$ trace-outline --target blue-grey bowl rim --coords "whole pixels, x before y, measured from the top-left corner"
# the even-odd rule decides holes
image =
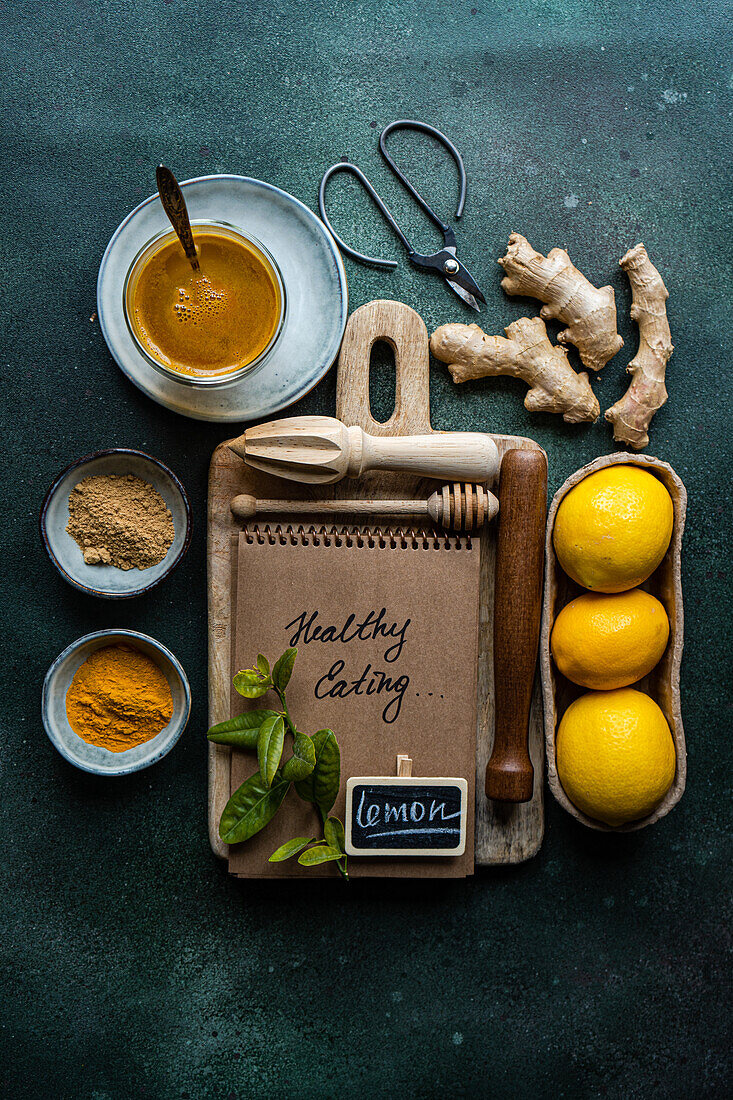
[[[188,550],[192,535],[192,511],[183,485],[171,469],[158,459],[140,450],[129,448],[111,448],[88,454],[69,464],[57,477],[44,498],[39,517],[39,528],[41,540],[52,563],[63,578],[71,585],[84,593],[104,599],[131,599],[149,591],[166,579],[183,558]],[[117,593],[104,592],[79,582],[66,571],[54,555],[46,530],[46,514],[51,500],[64,478],[75,469],[93,460],[117,454],[122,455],[131,455],[145,459],[163,471],[172,481],[179,492],[183,501],[186,518],[186,530],[183,544],[179,552],[162,574],[155,580],[132,591]]]
[[[103,778],[109,777],[114,778],[143,770],[162,759],[176,744],[187,727],[191,710],[191,694],[189,682],[183,667],[171,651],[162,643],[144,633],[124,628],[110,628],[90,633],[78,638],[64,649],[51,664],[44,679],[41,702],[41,714],[45,732],[52,745],[67,762],[78,769]],[[113,636],[143,640],[167,658],[175,670],[183,687],[185,701],[183,711],[183,719],[180,729],[174,738],[151,759],[125,768],[116,772],[108,770],[100,771],[71,758],[67,753],[64,746],[56,743],[49,732],[46,722],[49,686],[51,680],[60,663],[85,643],[98,638]]]

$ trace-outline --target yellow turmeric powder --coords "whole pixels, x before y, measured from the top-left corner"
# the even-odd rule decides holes
[[[170,721],[173,711],[172,695],[167,679],[158,666],[138,649],[124,644],[116,644],[96,650],[78,669],[67,692],[66,711],[70,726],[78,736],[87,742],[115,752],[123,752],[156,736]]]

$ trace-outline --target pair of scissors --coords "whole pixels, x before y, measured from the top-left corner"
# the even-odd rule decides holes
[[[443,234],[443,249],[431,254],[421,254],[417,252],[399,226],[385,203],[360,168],[346,159],[331,166],[324,174],[319,189],[319,209],[321,218],[335,239],[343,253],[363,263],[386,268],[396,268],[397,261],[368,256],[348,246],[335,231],[328,218],[325,206],[326,187],[330,178],[338,172],[346,172],[355,176],[372,199],[407,251],[410,261],[415,267],[442,275],[454,292],[467,304],[478,312],[485,299],[477,284],[456,254],[456,239],[454,230],[440,219],[396,164],[386,147],[386,138],[396,129],[411,129],[424,132],[436,138],[452,155],[459,171],[459,197],[455,216],[459,219],[464,209],[466,193],[466,173],[460,153],[446,136],[430,125],[414,120],[397,120],[386,126],[379,137],[379,148],[389,167],[423,210]]]

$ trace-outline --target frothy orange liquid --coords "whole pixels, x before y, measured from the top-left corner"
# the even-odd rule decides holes
[[[146,262],[133,289],[132,321],[139,340],[153,358],[169,368],[191,376],[203,376],[234,371],[254,361],[266,348],[275,334],[281,311],[280,291],[269,266],[254,248],[222,232],[193,228],[201,272],[194,272],[177,239],[165,243]]]

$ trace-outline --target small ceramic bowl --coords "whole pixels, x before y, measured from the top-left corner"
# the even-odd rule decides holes
[[[97,775],[118,776],[142,770],[164,757],[176,743],[186,727],[190,713],[191,699],[189,684],[182,666],[168,649],[151,637],[134,631],[121,629],[95,632],[78,639],[63,651],[51,666],[45,678],[42,693],[42,719],[48,738],[65,759],[78,768]],[[173,713],[171,721],[162,731],[149,741],[120,753],[87,743],[74,732],[69,723],[66,712],[66,695],[76,671],[95,650],[119,643],[132,645],[156,663],[168,680],[173,700]]]
[[[128,598],[146,592],[161,582],[183,558],[190,542],[192,522],[190,506],[182,485],[170,469],[157,460],[140,451],[116,448],[83,457],[66,468],[53,484],[44,501],[40,515],[40,530],[42,541],[51,560],[65,580],[84,593],[107,598]],[[69,495],[76,484],[87,476],[131,474],[151,484],[159,493],[171,512],[175,531],[173,543],[162,561],[151,568],[123,570],[110,565],[87,565],[79,546],[66,530],[69,519]]]

